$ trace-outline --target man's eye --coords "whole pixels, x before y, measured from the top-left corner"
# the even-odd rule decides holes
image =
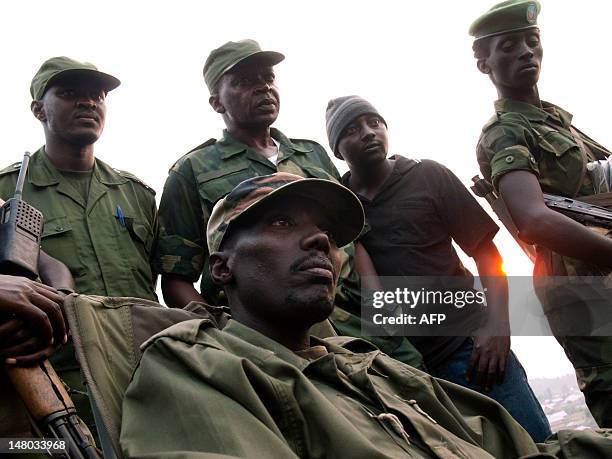
[[[242,86],[247,86],[251,83],[250,82],[249,78],[243,77],[239,79],[238,84]]]
[[[265,78],[264,78],[267,83],[273,83],[275,80],[275,75],[273,74],[268,74],[270,75],[266,75]]]
[[[103,102],[105,99],[105,92],[103,91],[97,91],[90,93],[89,97],[97,102]]]
[[[357,132],[357,130],[358,130],[356,126],[348,126],[345,130],[345,135],[351,135]]]
[[[370,119],[369,124],[372,127],[378,127],[380,124],[380,120],[377,118],[372,118],[374,119]]]
[[[65,97],[72,97],[75,95],[75,91],[72,89],[63,89],[59,91],[59,95]]]
[[[287,227],[292,226],[292,223],[290,219],[286,217],[277,217],[271,220],[271,226],[280,227]]]
[[[501,49],[504,51],[510,51],[514,47],[514,43],[512,41],[506,40],[508,41],[504,41],[501,45]]]

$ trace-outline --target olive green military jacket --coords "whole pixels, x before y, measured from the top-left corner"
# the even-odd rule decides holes
[[[222,331],[215,328],[210,320],[186,321],[162,331],[143,345],[144,354],[124,397],[121,442],[125,456],[135,458],[210,458],[214,457],[371,459],[408,457],[473,458],[555,457],[539,452],[546,451],[565,457],[604,457],[612,453],[610,432],[560,432],[558,441],[536,446],[527,434],[498,403],[479,393],[433,377],[388,357],[363,340],[343,337],[321,340],[311,337],[311,349],[299,355],[250,328],[231,319]]]
[[[156,237],[158,224],[154,191],[131,174],[111,168],[100,159],[96,159],[90,185],[88,202],[84,202],[81,194],[70,185],[52,164],[46,155],[43,147],[31,156],[23,193],[24,200],[44,214],[44,228],[42,238],[42,249],[50,255],[66,264],[75,279],[76,289],[79,293],[109,296],[132,296],[155,300],[155,275],[151,267],[150,260]],[[13,196],[20,166],[17,162],[0,172],[0,197],[7,199]],[[118,213],[124,216],[123,221],[118,217]]]

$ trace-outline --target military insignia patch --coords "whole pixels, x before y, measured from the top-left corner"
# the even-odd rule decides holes
[[[526,14],[526,18],[528,23],[533,24],[536,22],[537,16],[537,9],[536,5],[533,3],[527,7]]]

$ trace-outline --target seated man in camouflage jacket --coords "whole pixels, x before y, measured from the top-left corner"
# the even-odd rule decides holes
[[[353,193],[334,182],[281,173],[245,180],[214,207],[207,229],[211,277],[224,288],[233,317],[221,331],[209,319],[185,321],[156,334],[144,346],[144,354],[124,397],[121,442],[126,457],[210,457],[294,458],[298,457],[361,458],[436,457],[440,458],[587,457],[591,454],[612,454],[612,440],[605,431],[559,432],[559,440],[537,445],[500,405],[484,395],[428,375],[386,356],[372,345],[357,338],[336,337],[322,340],[309,335],[310,326],[328,317],[333,308],[342,247],[358,236],[364,223],[363,209]]]

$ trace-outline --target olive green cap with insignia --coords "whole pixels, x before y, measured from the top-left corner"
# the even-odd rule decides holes
[[[215,85],[224,74],[232,69],[238,64],[246,60],[255,58],[260,59],[263,64],[273,66],[284,60],[285,56],[283,54],[273,51],[262,51],[257,41],[250,39],[246,39],[235,42],[230,41],[220,47],[213,50],[209,55],[205,63],[203,70],[204,81],[212,94]]]
[[[30,90],[31,95],[34,100],[40,100],[46,91],[57,81],[66,77],[73,76],[79,76],[83,78],[97,81],[101,83],[104,90],[108,92],[114,89],[120,85],[120,80],[111,75],[105,73],[98,70],[96,66],[90,63],[77,61],[64,56],[50,58],[45,61],[34,76],[31,83]]]
[[[470,27],[469,34],[477,40],[488,37],[537,27],[537,17],[540,11],[541,7],[539,2],[534,0],[507,0],[494,6],[484,14],[474,21]]]
[[[303,197],[313,200],[317,207],[329,220],[329,230],[339,248],[356,239],[361,232],[364,224],[364,211],[359,199],[347,188],[336,182],[314,178],[307,178],[284,172],[278,172],[274,174],[250,178],[240,183],[224,198],[215,205],[208,222],[206,232],[209,254],[219,251],[225,237],[235,226],[237,221],[246,221],[245,217],[252,216],[255,209],[260,209],[264,206],[274,206],[290,197]]]

